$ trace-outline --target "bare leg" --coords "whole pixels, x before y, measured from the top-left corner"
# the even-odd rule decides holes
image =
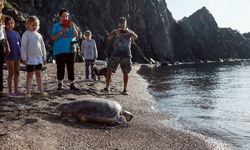
[[[110,85],[111,79],[112,71],[109,69],[107,71],[106,83],[106,87],[108,90]]]
[[[18,92],[18,88],[19,76],[20,65],[20,61],[14,61],[14,92],[18,93],[16,92]]]
[[[43,92],[43,88],[42,79],[41,70],[36,70],[35,73],[37,83],[39,92],[42,93]]]
[[[128,79],[129,77],[128,78],[128,73],[123,73],[123,77],[124,85],[124,91],[127,90]]]
[[[26,83],[27,93],[25,94],[31,94],[30,87],[31,89],[31,83],[34,72],[27,72]]]
[[[12,81],[14,73],[14,61],[7,61],[8,75],[7,82],[8,80],[8,93],[11,94],[12,94]]]

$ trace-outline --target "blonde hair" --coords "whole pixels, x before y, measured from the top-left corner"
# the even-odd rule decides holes
[[[92,32],[90,30],[86,30],[84,33],[84,38],[86,39],[88,35],[91,39],[92,37]]]
[[[35,16],[29,16],[26,21],[26,24],[25,25],[28,30],[28,25],[32,23],[36,22],[38,26],[37,29],[38,31],[40,27],[40,22],[38,18]]]

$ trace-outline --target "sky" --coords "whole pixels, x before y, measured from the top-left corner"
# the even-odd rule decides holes
[[[183,18],[184,16],[188,17],[196,11],[204,6],[208,9],[215,19],[219,27],[229,27],[242,33],[250,32],[250,0],[166,0],[167,6],[174,18],[174,19],[179,20]]]

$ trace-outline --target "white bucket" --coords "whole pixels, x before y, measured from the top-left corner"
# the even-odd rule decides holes
[[[106,61],[104,60],[96,60],[95,63],[97,65],[106,65]]]

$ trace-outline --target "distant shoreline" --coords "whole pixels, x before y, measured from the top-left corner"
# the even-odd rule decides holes
[[[202,61],[204,60],[196,61],[197,62],[193,61],[186,62],[180,61],[164,61],[162,62],[156,61],[152,59],[150,59],[149,64],[149,66],[157,66],[155,67],[162,66],[170,66],[168,67],[172,66],[187,65],[205,64],[217,63],[221,63],[221,64],[225,63],[240,62],[245,61],[249,61],[250,59],[238,59],[231,58],[227,59],[220,59],[216,61],[212,60],[206,60]]]

